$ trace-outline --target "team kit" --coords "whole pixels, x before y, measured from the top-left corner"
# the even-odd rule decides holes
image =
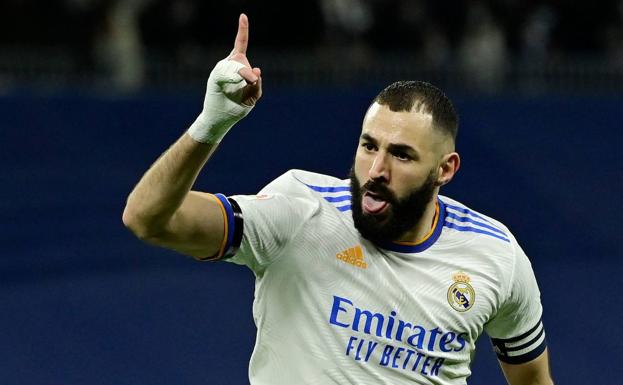
[[[508,229],[501,223],[444,196],[438,196],[433,226],[426,238],[417,243],[393,242],[377,245],[362,237],[352,223],[350,181],[299,170],[291,170],[275,180],[254,196],[236,195],[229,198],[216,194],[227,219],[227,238],[220,254],[232,255],[227,261],[248,266],[256,276],[253,315],[258,331],[248,375],[252,384],[290,384],[303,377],[307,384],[347,383],[368,383],[372,378],[376,383],[397,384],[466,384],[477,338],[484,332],[488,333],[500,361],[516,364],[531,361],[546,349],[539,290],[528,259]]]

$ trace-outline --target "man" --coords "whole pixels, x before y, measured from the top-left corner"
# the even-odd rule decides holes
[[[130,194],[123,216],[124,223],[142,240],[205,260],[227,260],[248,266],[257,275],[254,314],[258,335],[249,370],[252,385],[267,384],[465,384],[470,372],[469,366],[477,337],[485,330],[491,338],[510,385],[551,384],[538,288],[527,258],[506,226],[438,193],[441,186],[451,181],[461,161],[454,149],[458,118],[448,98],[436,88],[423,82],[397,82],[378,94],[365,115],[350,181],[298,170],[289,171],[269,184],[256,196],[226,196],[190,191],[197,175],[229,129],[249,112],[261,96],[261,69],[252,67],[246,57],[249,20],[241,14],[233,52],[215,66],[208,81],[203,111],[183,136],[157,160]]]

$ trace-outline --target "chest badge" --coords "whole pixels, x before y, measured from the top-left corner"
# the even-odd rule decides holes
[[[471,279],[465,272],[458,272],[452,275],[454,282],[449,288],[447,292],[447,298],[448,302],[452,308],[459,312],[464,312],[470,309],[473,305],[475,301],[475,292],[473,288],[470,284]]]

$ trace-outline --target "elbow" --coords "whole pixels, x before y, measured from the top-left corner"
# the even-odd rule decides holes
[[[144,219],[136,212],[130,207],[126,205],[122,215],[122,221],[125,227],[134,235],[141,240],[147,242],[151,243],[150,240],[156,238],[154,229],[150,226],[149,222]]]
[[[126,206],[122,215],[122,221],[125,227],[133,233],[135,233],[135,229],[137,228],[137,222],[136,215],[129,209],[127,205]]]
[[[144,234],[143,227],[145,227],[141,225],[141,222],[137,214],[126,205],[122,215],[122,221],[125,227],[131,232],[138,237],[141,238],[141,234]]]

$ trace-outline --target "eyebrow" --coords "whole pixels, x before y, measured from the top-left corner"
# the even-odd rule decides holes
[[[416,159],[419,159],[419,154],[417,150],[411,146],[403,143],[390,143],[387,150],[391,153],[399,152],[403,152],[407,153]],[[378,141],[373,137],[366,133],[363,133],[360,137],[360,139],[370,143],[376,146],[378,145]]]

